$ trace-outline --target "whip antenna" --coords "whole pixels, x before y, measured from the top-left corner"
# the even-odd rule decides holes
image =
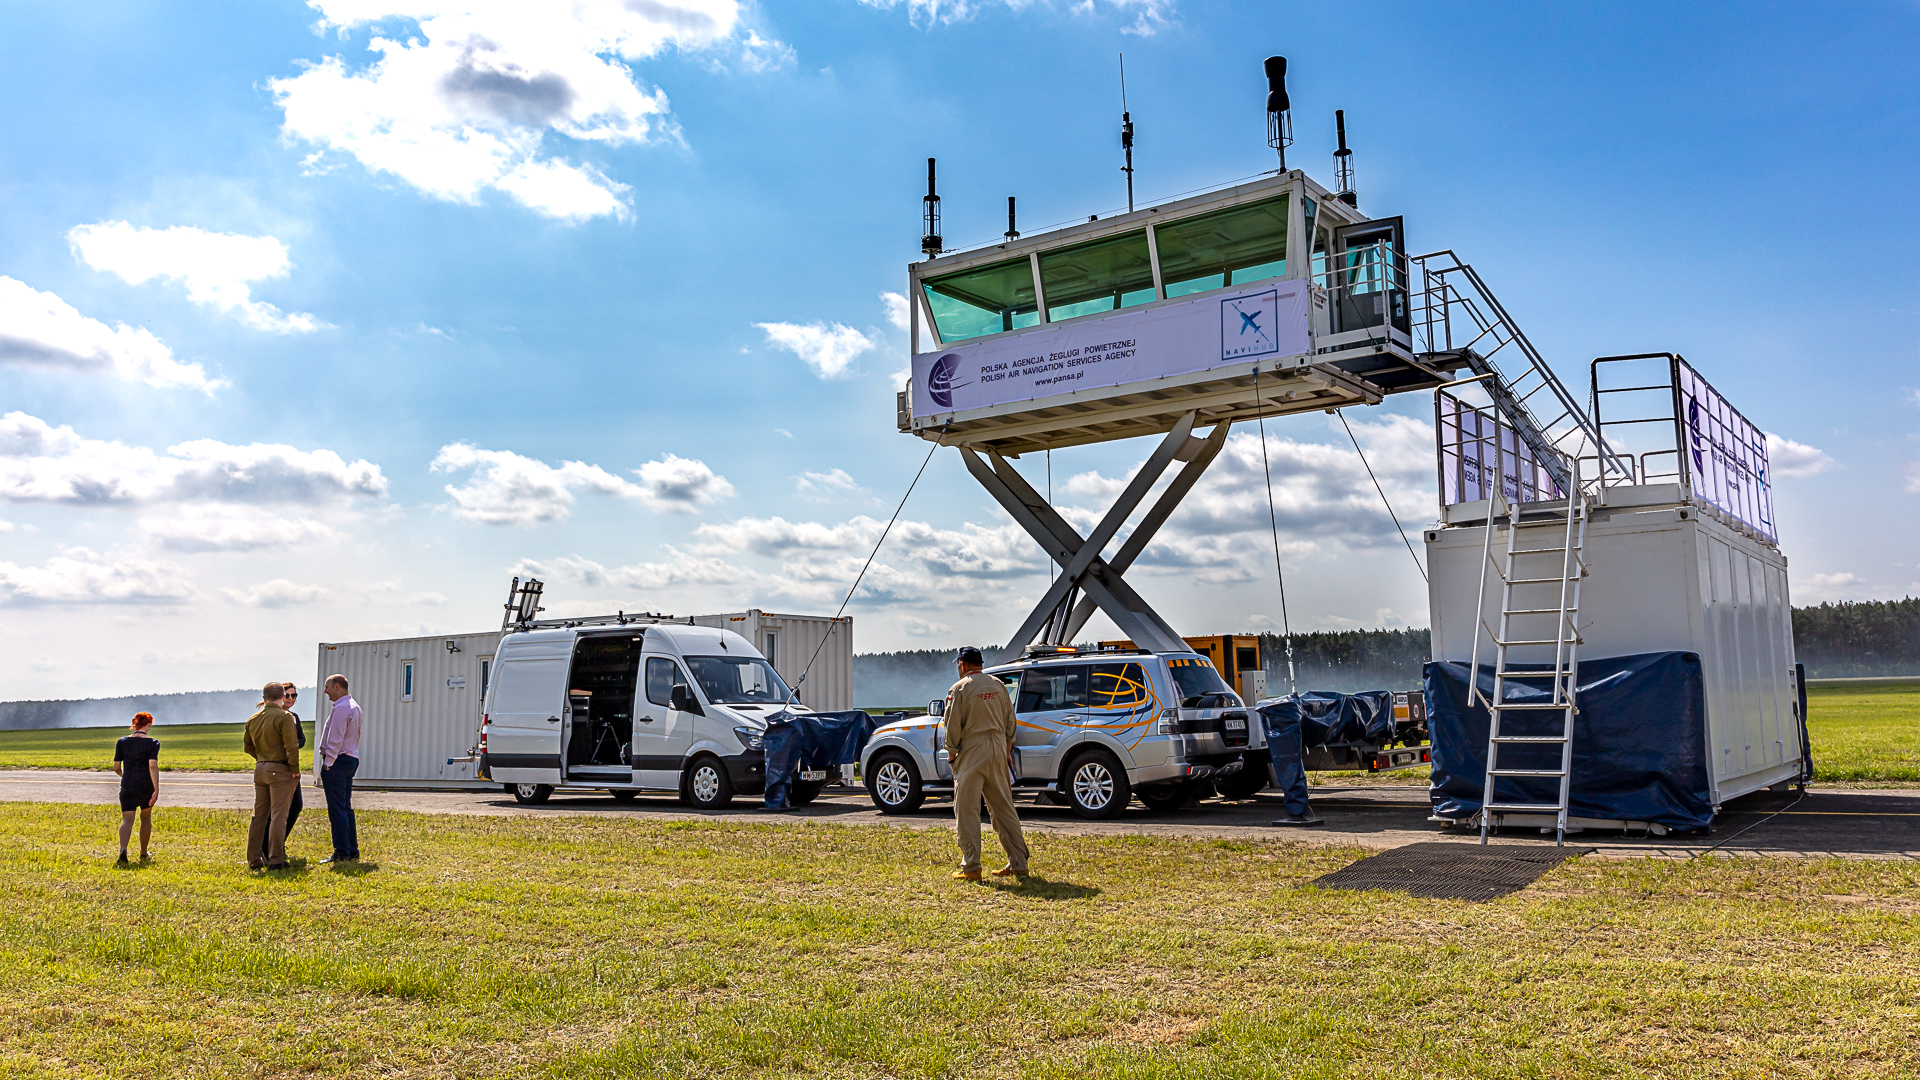
[[[1125,163],[1122,170],[1126,177],[1129,213],[1134,211],[1133,155],[1134,135],[1134,126],[1128,110],[1124,74],[1124,54],[1120,54],[1120,74],[1123,108],[1123,120],[1121,132],[1121,141],[1125,156]]]

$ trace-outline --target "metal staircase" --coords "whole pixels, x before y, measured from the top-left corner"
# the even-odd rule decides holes
[[[1413,318],[1416,342],[1429,362],[1444,358],[1463,364],[1476,375],[1494,375],[1485,385],[1498,410],[1565,492],[1573,480],[1566,463],[1586,458],[1599,464],[1594,480],[1602,484],[1632,483],[1632,461],[1611,451],[1595,424],[1471,266],[1449,249],[1410,258],[1420,274]]]
[[[1507,815],[1553,815],[1557,844],[1564,844],[1568,824],[1574,727],[1578,712],[1579,600],[1586,569],[1582,553],[1591,506],[1580,485],[1578,459],[1559,458],[1557,464],[1567,471],[1569,499],[1523,505],[1509,502],[1504,491],[1496,490],[1488,502],[1478,618],[1495,645],[1492,696],[1479,695],[1479,639],[1476,633],[1469,685],[1469,706],[1479,697],[1491,715],[1480,818],[1480,843],[1485,844],[1495,819]],[[1558,795],[1552,803],[1528,801],[1523,797],[1499,798],[1502,779],[1553,779]],[[1543,650],[1550,645],[1554,651],[1551,668],[1522,670],[1513,668],[1515,650]],[[1501,604],[1498,631],[1486,625],[1487,570],[1499,573]],[[1550,680],[1550,694],[1510,702],[1507,683],[1510,678],[1535,691],[1541,680]],[[1533,759],[1532,767],[1502,766],[1501,749],[1520,748],[1519,757]],[[1543,767],[1545,754],[1531,752],[1557,746],[1560,751],[1557,767]],[[1494,564],[1495,535],[1505,531],[1504,564]],[[1505,787],[1524,796],[1517,783]],[[1549,559],[1558,556],[1557,574]]]

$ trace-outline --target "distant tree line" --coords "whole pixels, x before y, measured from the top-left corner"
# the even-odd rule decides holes
[[[1807,667],[1809,677],[1847,677],[1920,675],[1920,598],[1908,597],[1902,600],[1831,603],[1792,610],[1797,657]]]

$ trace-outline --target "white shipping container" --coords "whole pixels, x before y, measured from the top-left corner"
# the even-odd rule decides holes
[[[473,789],[493,787],[475,778],[477,764],[469,752],[477,740],[482,705],[500,632],[493,632],[346,643],[319,643],[316,688],[334,673],[348,677],[350,692],[363,711],[357,786]],[[313,711],[317,745],[330,704],[320,692]]]
[[[1582,660],[1664,651],[1693,652],[1701,657],[1714,804],[1802,775],[1794,650],[1785,556],[1773,545],[1695,503],[1684,502],[1677,484],[1608,488],[1608,506],[1595,506],[1582,553],[1589,572],[1582,585],[1577,622]],[[1434,660],[1468,663],[1478,634],[1480,664],[1491,665],[1494,651],[1479,617],[1496,626],[1501,603],[1499,575],[1488,566],[1483,610],[1476,595],[1483,579],[1485,528],[1466,524],[1486,516],[1484,500],[1447,507],[1448,527],[1426,531]],[[1552,664],[1552,646],[1511,649],[1513,662]],[[1504,532],[1493,538],[1496,565],[1504,546]]]
[[[749,608],[746,612],[693,617],[694,625],[731,630],[744,636],[769,660],[783,680],[793,687],[806,672],[805,683],[797,688],[800,702],[814,711],[846,711],[854,708],[852,681],[853,631],[852,618],[779,614]]]

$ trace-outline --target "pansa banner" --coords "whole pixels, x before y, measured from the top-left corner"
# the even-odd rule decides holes
[[[1771,541],[1778,542],[1774,521],[1767,447],[1764,434],[1742,416],[1684,361],[1675,360],[1675,382],[1679,398],[1683,456],[1694,496],[1740,520]]]
[[[955,344],[912,357],[914,417],[925,417],[1049,397],[1075,390],[1114,386],[1254,361],[1292,357],[1310,351],[1308,283],[1292,280],[1267,282],[1242,291],[1146,307]]]

